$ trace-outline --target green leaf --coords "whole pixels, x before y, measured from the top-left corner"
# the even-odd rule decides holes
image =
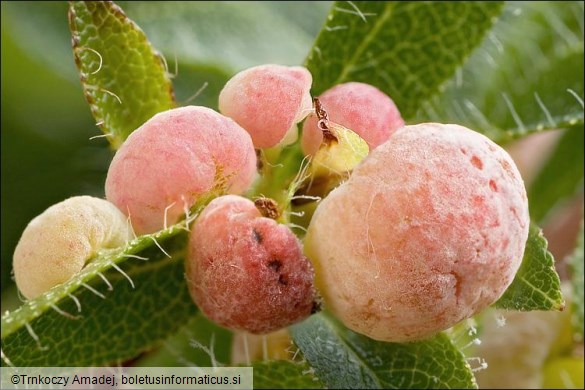
[[[406,120],[412,118],[422,103],[437,93],[441,85],[451,77],[482,39],[502,9],[502,2],[379,2],[357,1],[353,2],[335,2],[333,8],[306,61],[306,65],[313,75],[313,93],[317,95],[337,84],[352,81],[364,82],[376,86],[392,98]]]
[[[584,252],[584,223],[582,218],[581,227],[578,238],[578,242],[574,252],[570,258],[569,262],[570,266],[572,283],[572,301],[573,327],[576,340],[582,342],[584,334]]]
[[[185,222],[151,235],[141,236],[122,249],[103,251],[71,280],[24,304],[18,309],[2,316],[2,349],[4,354],[15,366],[89,366],[120,362],[132,358],[175,331],[197,311],[190,298],[184,279],[183,259],[186,245]],[[165,247],[172,258],[168,258],[154,242]],[[107,292],[107,285],[101,275],[109,281],[114,290]],[[131,282],[116,268],[120,268],[130,278]],[[135,256],[141,257],[149,261],[142,261]],[[123,270],[118,264],[124,263]]]
[[[402,344],[380,342],[348,330],[331,317],[321,313],[311,317],[303,322],[290,328],[294,340],[317,375],[328,388],[476,388],[474,376],[462,353],[454,346],[446,335],[440,334],[427,341]]]
[[[500,144],[542,130],[578,127],[584,124],[583,103],[584,64],[583,45],[583,2],[509,2],[505,8],[499,21],[490,32],[483,43],[464,66],[446,86],[445,91],[430,101],[424,102],[416,116],[417,120],[457,123],[482,132]]]
[[[254,374],[254,389],[323,389],[324,385],[318,378],[314,376],[311,369],[306,362],[296,362],[284,360],[277,360],[273,361],[266,361],[256,362],[253,364]]]
[[[333,1],[272,1],[268,2],[258,2],[255,4],[261,4],[271,8],[276,12],[282,15],[299,29],[306,31],[308,35],[313,38],[317,36],[325,21],[327,15],[331,8]],[[304,45],[302,56],[306,55],[306,49],[312,43],[312,39]],[[302,62],[302,57],[300,57],[296,64]]]
[[[134,363],[135,366],[150,367],[184,367],[197,366],[202,367],[229,366],[231,354],[233,335],[231,331],[220,327],[206,318],[202,313],[198,312],[175,333],[162,342],[161,346]]]
[[[320,25],[326,16],[328,4],[322,2],[294,4],[296,11],[290,12],[286,4],[276,5],[266,2],[249,3],[245,2],[121,2],[122,6],[131,17],[136,20],[148,35],[149,39],[170,58],[177,56],[180,61],[195,64],[220,67],[230,73],[261,64],[272,63],[287,65],[299,65],[314,38],[315,25]]]
[[[563,310],[565,305],[560,288],[560,279],[555,269],[553,256],[547,249],[548,244],[539,227],[534,224],[531,224],[522,263],[513,281],[503,295],[495,304],[495,308],[524,311],[537,310]]]
[[[69,11],[69,18],[75,61],[78,67],[86,99],[99,126],[105,133],[114,148],[118,148],[130,133],[155,114],[173,108],[174,100],[172,86],[165,67],[164,59],[151,45],[142,31],[134,22],[127,18],[123,11],[112,2],[98,1],[71,1]]]
[[[528,190],[530,213],[531,217],[534,221],[541,222],[550,210],[560,201],[574,194],[583,185],[584,165],[585,163],[583,146],[585,142],[585,132],[583,126],[573,129],[566,131],[557,143],[549,158],[545,162],[538,175],[534,180]]]

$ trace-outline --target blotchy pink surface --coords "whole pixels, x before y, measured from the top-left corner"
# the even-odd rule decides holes
[[[190,292],[195,302],[205,315],[220,325],[259,334],[271,332],[299,321],[310,315],[314,302],[313,271],[311,264],[303,254],[299,241],[287,226],[278,224],[274,220],[262,217],[252,201],[235,195],[227,195],[213,200],[197,219],[191,232],[188,257],[186,263],[186,275]]]
[[[291,127],[308,115],[312,106],[312,102],[309,91],[312,83],[312,76],[305,67],[290,67],[270,64],[255,67],[245,70],[237,74],[228,81],[219,96],[219,108],[220,112],[232,118],[245,129],[249,132],[256,148],[269,148],[275,146],[282,140]]]
[[[131,134],[113,158],[106,181],[106,197],[123,212],[130,215],[132,224],[137,234],[151,233],[163,228],[165,209],[174,203],[167,211],[167,224],[174,224],[184,213],[184,209],[192,206],[201,195],[208,191],[221,180],[229,193],[241,193],[247,189],[256,177],[256,156],[250,135],[232,120],[206,107],[188,106],[165,111],[156,115]]]
[[[321,202],[314,215],[305,240],[305,252],[315,266],[316,284],[328,308],[350,328],[378,340],[401,342],[424,339],[477,313],[497,300],[512,281],[521,263],[529,228],[528,205],[523,181],[510,156],[501,148],[483,135],[460,126],[428,123],[400,128],[388,141],[377,148],[356,168],[348,181],[333,191]]]
[[[319,96],[319,100],[328,114],[330,120],[354,131],[366,141],[371,150],[378,146],[387,140],[393,132],[404,125],[401,115],[393,101],[385,94],[373,86],[357,82],[350,82],[335,86]],[[308,155],[316,153],[323,139],[322,132],[317,126],[317,119],[315,115],[310,115],[304,123],[301,142],[304,153]]]

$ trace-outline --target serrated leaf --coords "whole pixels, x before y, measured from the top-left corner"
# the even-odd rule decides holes
[[[585,162],[584,157],[585,130],[582,125],[580,128],[571,129],[566,131],[562,136],[527,191],[528,192],[530,212],[531,217],[534,221],[541,222],[552,208],[560,201],[574,194],[583,185],[584,166]]]
[[[560,279],[555,269],[553,256],[547,249],[548,243],[538,226],[531,224],[522,263],[512,283],[498,301],[494,304],[496,308],[522,311],[539,310],[563,310],[565,305],[560,288]]]
[[[577,245],[573,253],[570,258],[569,262],[571,273],[572,295],[572,304],[573,324],[574,334],[577,341],[582,341],[584,336],[584,271],[584,223],[582,218]]]
[[[165,68],[164,59],[152,46],[143,32],[133,21],[126,17],[122,9],[112,2],[102,1],[71,1],[69,11],[69,22],[72,35],[73,51],[86,98],[99,127],[103,130],[113,147],[117,149],[130,133],[157,113],[174,107],[174,99],[172,85]]]
[[[186,237],[183,223],[157,233],[140,237],[130,243],[123,249],[103,251],[77,275],[69,281],[26,303],[17,310],[5,314],[2,318],[2,352],[13,364],[19,366],[82,366],[105,365],[131,358],[166,337],[189,319],[196,311],[185,284],[183,262]],[[154,238],[173,258],[168,258],[155,243]],[[113,288],[110,292],[101,274],[107,279]],[[116,267],[120,267],[132,281],[131,283]],[[135,256],[149,258],[148,262],[139,260]]]
[[[254,389],[323,389],[324,385],[319,379],[312,374],[312,371],[306,362],[296,362],[284,360],[276,360],[272,361],[266,361],[256,362],[252,365],[254,378]]]
[[[417,120],[457,123],[481,132],[500,144],[539,131],[562,128],[582,127],[584,122],[583,105],[583,2],[509,2],[497,23],[471,58],[447,85],[445,91],[428,102],[424,102],[416,116]]]
[[[305,63],[313,76],[313,93],[317,95],[337,84],[352,81],[358,81],[376,86],[392,98],[406,120],[412,118],[422,103],[438,92],[441,85],[453,76],[457,67],[461,65],[483,38],[502,8],[502,2],[378,2],[356,1],[352,2],[335,2],[324,27],[318,37]]]
[[[446,335],[440,334],[427,341],[402,344],[380,342],[348,330],[327,314],[321,313],[311,317],[303,322],[290,328],[293,339],[302,352],[315,373],[328,388],[476,388],[474,376],[462,353],[454,346]]]

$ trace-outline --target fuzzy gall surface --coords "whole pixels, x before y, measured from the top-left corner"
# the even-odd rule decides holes
[[[315,267],[316,285],[327,307],[350,329],[381,341],[402,342],[424,339],[477,313],[497,300],[511,283],[521,263],[529,228],[528,205],[523,181],[511,157],[500,147],[484,136],[461,126],[429,123],[400,128],[388,141],[377,148],[356,168],[348,181],[333,191],[319,205],[310,224],[305,240],[305,251]]]
[[[131,238],[132,232],[126,216],[111,203],[103,199],[86,196],[77,196],[53,205],[31,221],[25,229],[16,247],[13,259],[13,265],[17,287],[25,297],[31,299],[68,280],[83,268],[87,260],[94,256],[99,249],[121,247]]]
[[[232,118],[240,125],[249,132],[256,148],[269,148],[277,145],[286,138],[296,140],[296,124],[306,117],[310,112],[312,107],[312,101],[310,95],[310,89],[312,82],[312,76],[306,68],[297,66],[291,67],[269,64],[253,67],[238,73],[228,81],[219,96],[219,108],[220,112]]]
[[[187,106],[166,111],[155,115],[129,136],[112,160],[106,181],[106,197],[122,211],[130,216],[132,224],[137,234],[152,233],[163,228],[166,214],[168,225],[175,223],[184,215],[184,211],[194,205],[200,196],[215,188],[230,193],[242,193],[251,185],[256,176],[256,154],[249,134],[232,120],[208,108],[195,106]]]
[[[233,195],[227,195],[213,200],[205,209],[194,224],[190,238],[188,257],[186,263],[186,276],[192,298],[206,316],[220,325],[235,330],[241,330],[256,334],[269,333],[304,319],[312,313],[314,303],[313,270],[311,264],[303,254],[299,241],[289,228],[261,215],[251,200]]]
[[[394,131],[403,126],[404,122],[394,102],[385,94],[378,89],[368,84],[356,82],[350,82],[337,85],[322,94],[319,99],[330,120],[354,131],[365,140],[371,150],[375,148],[387,140]],[[314,155],[323,141],[322,131],[317,127],[317,119],[315,115],[310,115],[304,123],[301,142],[303,150],[306,155]]]

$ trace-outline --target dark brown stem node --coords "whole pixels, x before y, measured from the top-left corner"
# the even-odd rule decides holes
[[[265,217],[276,220],[280,217],[280,213],[278,209],[278,205],[276,201],[270,198],[260,197],[256,199],[255,198],[254,203],[257,209],[259,210],[263,217]]]
[[[329,129],[329,120],[327,112],[324,108],[320,101],[318,97],[313,98],[315,112],[317,116],[318,120],[318,124],[319,129],[323,132],[323,138],[325,143],[329,144],[332,142],[338,142],[338,140]]]

